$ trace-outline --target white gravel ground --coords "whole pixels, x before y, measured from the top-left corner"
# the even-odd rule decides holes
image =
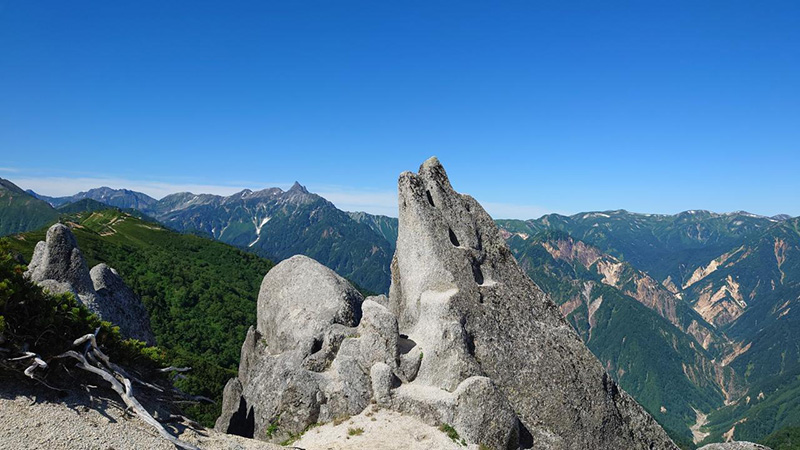
[[[50,392],[0,382],[0,449],[17,450],[59,450],[63,449],[92,450],[138,450],[142,449],[165,450],[175,450],[175,446],[162,439],[154,430],[135,418],[124,417],[122,404],[112,399],[98,400],[89,408],[86,396],[72,395],[62,399]],[[181,425],[174,425],[172,431],[181,433],[180,438],[204,449],[219,450],[274,450],[282,447],[262,442],[218,433],[211,430],[198,432]]]
[[[309,430],[293,445],[306,450],[430,450],[476,450],[478,446],[465,446],[454,442],[443,432],[412,417],[383,409],[368,407],[364,412],[336,425],[329,423]],[[351,435],[350,430],[364,430],[360,435]]]
[[[175,450],[174,446],[164,440],[152,429],[136,418],[124,416],[124,406],[111,395],[99,398],[90,404],[87,396],[77,393],[61,398],[50,391],[0,380],[0,450],[68,450]],[[371,406],[361,413],[337,424],[329,423],[309,430],[290,447],[309,450],[477,450],[477,446],[464,446],[454,442],[443,432],[412,417]],[[254,440],[218,433],[212,430],[196,431],[178,424],[166,427],[179,435],[180,439],[208,450],[279,450],[283,447]],[[359,435],[349,430],[363,430]]]

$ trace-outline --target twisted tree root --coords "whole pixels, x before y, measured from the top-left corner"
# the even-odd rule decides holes
[[[122,399],[128,410],[133,410],[141,420],[155,429],[162,437],[180,448],[188,450],[200,450],[198,447],[180,440],[165,429],[141,404],[135,397],[130,379],[122,374],[120,368],[111,362],[107,356],[96,346],[96,333],[82,336],[73,342],[73,346],[85,344],[83,355],[71,349],[53,358],[54,359],[63,359],[68,358],[77,361],[76,367],[99,376],[109,383],[111,387]],[[33,379],[33,370],[39,367],[46,368],[47,364],[35,355],[25,354],[21,359],[34,358],[34,363],[24,372]]]
[[[9,362],[20,361],[27,359],[33,358],[31,365],[24,370],[24,374],[30,378],[36,380],[34,372],[38,367],[44,368],[48,367],[47,363],[37,354],[30,352],[25,352],[22,356],[15,358],[8,359]]]

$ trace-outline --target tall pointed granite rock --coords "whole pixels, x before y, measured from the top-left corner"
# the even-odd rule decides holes
[[[618,388],[553,304],[519,268],[489,215],[471,197],[454,192],[440,163],[434,157],[423,164],[418,174],[402,173],[399,182],[399,237],[393,263],[390,295],[363,299],[345,280],[309,258],[296,256],[280,263],[265,276],[258,298],[257,327],[251,328],[244,343],[238,376],[226,385],[221,415],[216,424],[218,430],[278,442],[297,435],[312,425],[360,413],[371,403],[418,418],[431,425],[451,425],[465,442],[496,450],[527,448],[551,450],[594,449],[677,449],[662,428],[627,394]]]
[[[417,175],[406,171],[399,178],[399,236],[392,266],[391,309],[398,317],[399,331],[420,345],[424,355],[415,383],[450,391],[470,376],[487,376],[498,388],[521,421],[521,445],[532,443],[534,448],[571,449],[671,449],[676,447],[653,418],[612,380],[560,313],[558,308],[520,269],[491,218],[473,198],[454,191],[442,166],[435,157],[424,162]]]
[[[151,329],[148,314],[142,302],[124,282],[115,270],[102,263],[89,270],[72,231],[65,225],[57,222],[48,229],[45,241],[37,242],[32,259],[25,274],[30,279],[49,291],[57,294],[70,292],[81,303],[104,320],[111,322],[119,327],[124,336],[137,339],[154,346],[155,339]]]
[[[39,283],[48,282],[54,290],[56,283],[62,283],[62,292],[70,291],[82,300],[94,301],[88,298],[94,296],[93,287],[88,268],[73,233],[67,226],[57,222],[49,228],[46,234],[46,240],[38,242],[36,246],[26,274],[33,281]]]

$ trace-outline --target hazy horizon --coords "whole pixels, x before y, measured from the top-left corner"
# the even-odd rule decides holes
[[[125,189],[142,193],[159,200],[168,195],[185,192],[196,194],[210,194],[222,196],[229,196],[247,189],[254,191],[272,188],[279,188],[285,191],[291,188],[294,182],[276,183],[259,187],[245,186],[155,184],[151,186],[139,183],[140,190],[129,186],[137,186],[135,181],[133,185],[121,184],[120,180],[110,183],[106,180],[79,178],[79,185],[92,187],[83,188],[76,191],[69,191],[64,180],[40,179],[21,179],[27,184],[45,188],[39,189],[21,185],[11,178],[6,178],[25,190],[32,190],[38,194],[50,197],[66,197],[97,188]],[[344,211],[359,212],[397,217],[396,192],[356,192],[340,186],[321,186],[317,189],[295,180],[312,193],[322,196]],[[766,217],[772,217],[784,214],[788,213],[760,214],[741,209],[728,211],[718,211],[695,208],[689,208],[669,212],[647,211],[635,211],[624,208],[617,208],[598,210],[589,209],[569,212],[548,211],[529,216],[524,215],[530,207],[500,203],[482,202],[478,200],[494,219],[518,219],[523,220],[538,219],[547,214],[559,214],[567,216],[589,213],[624,210],[630,213],[646,215],[673,215],[686,212],[699,211],[707,211],[719,214],[726,214],[744,212]],[[99,180],[102,184],[86,184]],[[57,192],[57,194],[51,194],[47,192]]]

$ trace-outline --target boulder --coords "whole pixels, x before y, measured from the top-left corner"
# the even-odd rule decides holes
[[[277,354],[290,350],[298,349],[305,350],[321,339],[324,331],[330,324],[340,324],[347,327],[352,327],[358,324],[360,317],[360,304],[363,300],[362,295],[344,279],[331,270],[308,257],[301,255],[296,255],[275,266],[264,278],[259,292],[258,301],[257,331],[261,333],[267,344],[270,354]]]
[[[415,417],[431,425],[452,427],[466,443],[497,449],[532,448],[562,450],[581,448],[677,449],[662,428],[627,394],[614,383],[546,295],[520,270],[491,218],[473,198],[454,192],[441,165],[434,157],[423,164],[418,174],[402,173],[399,182],[399,237],[393,262],[390,295],[362,299],[355,289],[333,272],[309,258],[296,256],[279,264],[265,276],[258,299],[257,328],[251,328],[243,345],[238,377],[227,384],[218,430],[279,442],[302,432],[313,424],[358,414],[371,403]]]
[[[155,338],[151,329],[148,314],[142,302],[136,295],[124,282],[115,269],[102,263],[97,265],[90,270],[90,277],[97,295],[94,304],[87,304],[90,310],[94,311],[102,318],[119,326],[122,334],[128,337],[143,341],[151,345],[155,345]]]
[[[155,345],[155,339],[150,326],[149,318],[142,302],[124,282],[115,270],[102,263],[89,270],[72,231],[65,225],[58,223],[48,229],[45,241],[37,242],[31,262],[25,275],[44,289],[56,294],[71,293],[77,300],[102,319],[118,325],[123,336],[144,341],[150,345]]]
[[[771,450],[770,448],[762,445],[749,442],[741,441],[736,442],[716,443],[709,444],[699,448],[698,450]]]
[[[400,331],[421,346],[424,356],[414,383],[451,392],[471,377],[486,377],[492,381],[519,419],[521,445],[556,449],[587,448],[666,449],[676,448],[662,428],[626,393],[619,388],[565,320],[557,307],[520,269],[491,218],[473,198],[458,193],[452,188],[444,169],[436,158],[431,158],[421,166],[418,174],[405,172],[399,178],[399,236],[392,266],[391,307],[398,318]]]
[[[58,223],[51,226],[46,233],[46,240],[38,242],[35,248],[33,256],[25,274],[28,278],[37,283],[47,280],[53,280],[69,286],[69,291],[84,296],[94,295],[94,290],[87,266],[82,254],[78,247],[76,239],[70,229],[65,225]],[[51,284],[50,288],[57,288]]]

